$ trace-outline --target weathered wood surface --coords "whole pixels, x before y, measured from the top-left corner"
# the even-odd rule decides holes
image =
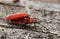
[[[7,26],[6,23],[3,21],[4,19],[2,20],[2,19],[0,19],[0,23],[1,25],[0,25],[1,27],[0,27],[0,37],[1,37],[1,39],[4,39],[5,38],[5,39],[23,39],[24,38],[24,39],[48,39],[49,38],[49,39],[58,39],[59,38],[60,39],[59,36],[60,36],[60,12],[56,12],[56,11],[48,11],[48,10],[35,10],[35,9],[30,9],[31,10],[30,15],[31,17],[35,17],[38,18],[40,20],[40,22],[43,25],[42,27],[40,24],[36,24],[36,26],[32,28],[28,26],[29,27],[23,28],[23,27],[18,26],[17,28],[15,26],[12,26],[12,27],[11,26],[9,27],[9,25]],[[6,16],[11,15],[11,14],[20,13],[20,12],[26,12],[26,10],[25,10],[26,8],[23,8],[23,7],[15,7],[15,6],[12,6],[8,4],[7,6],[5,4],[0,4],[0,16],[1,18],[5,18]],[[52,37],[50,37],[50,34]],[[3,24],[5,24],[3,25]],[[2,26],[4,26],[2,27]],[[43,27],[43,26],[45,26]],[[6,27],[8,27],[6,28]],[[45,27],[47,27],[45,28]],[[48,28],[46,29],[46,28]],[[36,30],[38,30],[36,31]],[[41,31],[39,32],[39,31]],[[4,28],[5,27],[5,28]],[[15,27],[15,28],[14,28]],[[19,27],[20,27],[20,28]]]

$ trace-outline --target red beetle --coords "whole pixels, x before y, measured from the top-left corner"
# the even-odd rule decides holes
[[[8,16],[6,19],[7,19],[9,23],[14,24],[28,24],[36,22],[36,20],[32,18],[26,13],[19,13],[21,14],[16,14]]]

